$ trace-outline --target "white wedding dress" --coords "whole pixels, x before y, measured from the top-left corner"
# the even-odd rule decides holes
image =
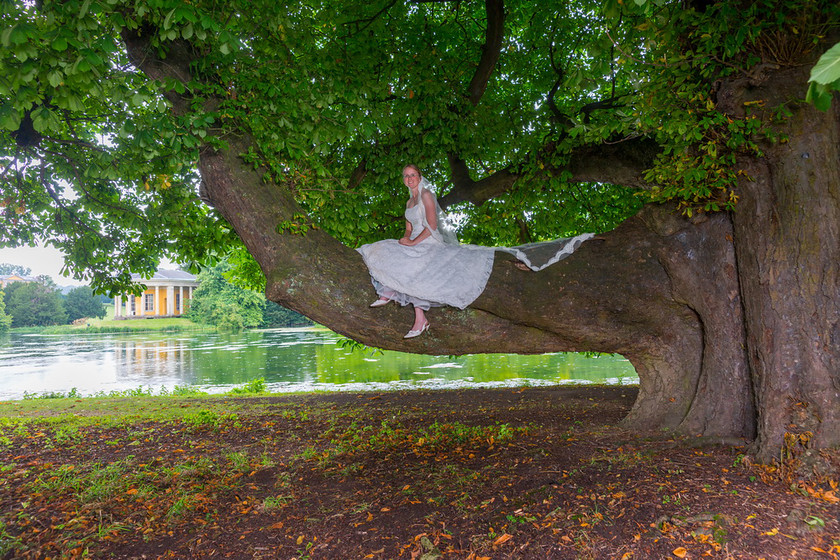
[[[472,303],[483,291],[491,274],[496,251],[510,252],[534,271],[541,270],[573,253],[582,242],[593,236],[586,234],[575,237],[508,248],[504,247],[496,248],[458,243],[453,234],[443,231],[443,226],[433,230],[427,223],[422,186],[417,205],[406,209],[405,218],[411,225],[411,239],[415,238],[425,229],[429,229],[431,235],[415,246],[404,246],[392,238],[361,246],[357,250],[362,256],[369,270],[377,294],[403,305],[411,304],[426,311],[433,306],[447,305],[463,309]],[[435,198],[439,226],[443,220]]]

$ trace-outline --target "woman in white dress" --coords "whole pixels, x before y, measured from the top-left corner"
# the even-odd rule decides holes
[[[415,314],[414,324],[404,338],[413,338],[428,330],[430,325],[425,313],[433,306],[449,305],[464,309],[482,293],[492,270],[495,249],[470,245],[459,245],[453,233],[445,229],[441,223],[442,213],[435,196],[416,165],[408,165],[403,170],[403,181],[410,191],[405,213],[406,223],[405,235],[398,240],[389,239],[362,246],[358,249],[369,269],[376,292],[380,296],[370,307],[378,307],[394,301],[404,306],[412,304]]]
[[[432,307],[448,305],[462,309],[466,308],[483,292],[492,271],[495,252],[501,251],[514,255],[517,259],[516,267],[537,272],[569,256],[586,240],[591,238],[592,234],[586,233],[569,238],[563,238],[513,247],[489,247],[459,244],[455,234],[444,225],[444,215],[430,186],[415,165],[408,165],[403,170],[403,181],[410,191],[405,213],[406,223],[405,235],[398,240],[389,239],[362,246],[358,249],[368,267],[378,298],[370,307],[379,307],[394,301],[402,305],[412,305],[415,313],[414,324],[404,338],[413,338],[428,330],[430,325],[425,313]]]

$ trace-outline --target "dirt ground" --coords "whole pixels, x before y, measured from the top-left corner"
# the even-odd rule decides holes
[[[545,388],[333,394],[169,401],[167,412],[139,414],[146,406],[136,398],[136,417],[109,411],[108,405],[23,422],[8,408],[0,420],[0,558],[191,559],[545,559],[840,559],[840,502],[835,479],[797,480],[783,464],[770,468],[750,465],[743,446],[704,446],[661,433],[631,434],[618,426],[635,399],[634,387],[552,387]],[[797,460],[793,448],[785,461]]]

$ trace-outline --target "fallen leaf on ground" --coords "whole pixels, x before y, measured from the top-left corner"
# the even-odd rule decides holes
[[[498,546],[503,544],[507,542],[514,537],[513,536],[513,535],[505,533],[497,538],[493,543],[493,547]]]

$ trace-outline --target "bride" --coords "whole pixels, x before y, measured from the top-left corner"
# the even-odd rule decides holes
[[[510,248],[497,248],[459,244],[454,233],[445,226],[441,209],[433,192],[417,166],[408,164],[403,170],[403,181],[410,191],[405,213],[406,225],[404,236],[398,240],[388,239],[365,245],[358,248],[369,270],[375,290],[379,297],[370,307],[379,307],[393,301],[403,306],[412,304],[415,314],[414,324],[404,338],[416,338],[431,326],[425,314],[431,307],[448,305],[464,309],[483,292],[492,270],[496,249],[512,253],[531,270],[538,271],[572,253],[591,233],[571,238]]]

